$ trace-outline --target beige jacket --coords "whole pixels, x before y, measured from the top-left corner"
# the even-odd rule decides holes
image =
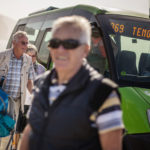
[[[30,58],[27,54],[23,54],[23,63],[21,71],[21,109],[24,113],[24,105],[26,97],[26,91],[28,79],[28,74],[29,74],[28,72],[30,65],[32,62],[31,56]],[[11,55],[11,54],[13,51],[13,49],[10,49],[6,50],[0,53],[0,78],[1,80],[1,76],[6,76],[8,72],[9,68],[9,63]]]

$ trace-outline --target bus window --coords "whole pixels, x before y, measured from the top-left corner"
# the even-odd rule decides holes
[[[24,31],[27,32],[29,41],[30,43],[34,44],[37,38],[39,32],[40,26],[40,22],[39,24],[37,23],[30,23],[32,24],[27,24],[27,26],[26,26]]]
[[[135,59],[135,65],[133,69],[134,71],[133,70],[133,74],[137,74],[137,72],[139,76],[144,75],[144,72],[142,73],[143,72],[139,72],[139,68],[143,67],[143,68],[146,66],[139,66],[141,65],[140,63],[143,52],[144,53],[148,55],[150,54],[150,42],[149,40],[145,40],[131,37],[121,36],[120,35],[121,43],[121,51],[126,50],[135,54],[135,58],[132,59]],[[143,61],[147,61],[149,60],[144,59]],[[135,71],[134,68],[136,69]],[[150,71],[149,74],[150,76]],[[144,44],[144,48],[143,46]],[[150,62],[150,60],[148,61]],[[142,70],[144,71],[144,69]],[[146,65],[146,62],[145,63]],[[131,67],[130,68],[131,70]]]
[[[43,22],[45,18],[45,16],[36,16],[38,17],[30,18],[30,19],[26,25],[24,31],[27,32],[29,41],[30,43],[35,44],[35,42],[39,33],[40,30],[43,24]]]
[[[18,32],[20,29],[20,31],[24,31],[25,25],[24,23],[23,25],[19,25],[17,29]]]
[[[46,66],[48,61],[49,56],[50,54],[49,55],[48,43],[51,37],[51,32],[49,29],[45,32],[44,37],[41,44],[38,54],[38,58],[40,62]]]
[[[109,38],[112,42],[111,43],[113,50],[114,58],[116,66],[116,70],[117,76],[119,80],[129,81],[136,82],[141,82],[145,83],[150,81],[150,55],[150,30],[149,23],[148,21],[143,19],[141,22],[141,20],[137,18],[134,20],[129,17],[128,18],[124,17],[119,18],[119,16],[107,15],[107,20],[106,18],[104,19],[106,24],[104,28],[106,33],[108,34]],[[115,47],[113,46],[116,45]]]

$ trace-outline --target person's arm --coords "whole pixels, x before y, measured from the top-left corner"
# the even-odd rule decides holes
[[[27,85],[27,87],[30,93],[32,92],[33,86],[33,81],[32,80],[28,80]]]
[[[28,124],[24,130],[22,137],[21,142],[19,149],[20,150],[29,150],[29,137],[32,130],[31,126]]]
[[[35,77],[34,74],[35,76],[34,68],[33,70],[33,65],[32,60],[28,71],[30,73],[28,75],[27,88],[30,93],[32,93],[33,85],[33,81]]]
[[[101,134],[99,134],[99,139],[101,144],[102,150],[122,150],[122,131],[123,133],[122,129],[118,129],[116,130],[115,130]]]
[[[116,91],[114,91],[110,93],[108,97],[103,104],[98,110],[99,114],[96,119],[96,123],[98,128],[99,139],[102,147],[102,150],[121,150],[122,148],[122,138],[124,126],[122,120],[122,111],[120,107],[120,101],[119,96]]]

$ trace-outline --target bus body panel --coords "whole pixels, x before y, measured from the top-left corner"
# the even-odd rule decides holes
[[[143,133],[147,133],[150,132],[150,127],[147,115],[147,109],[150,108],[150,104],[148,104],[146,100],[137,92],[137,88],[139,91],[139,88],[127,87],[121,87],[123,88],[119,88],[119,90],[121,94],[122,102],[123,116],[124,123],[126,128],[126,132],[129,134]],[[137,123],[138,121],[138,125]]]
[[[150,105],[150,89],[140,88],[136,88],[137,92],[141,95],[142,99],[144,99],[147,103],[148,104]],[[150,107],[149,106],[149,108],[150,108]]]

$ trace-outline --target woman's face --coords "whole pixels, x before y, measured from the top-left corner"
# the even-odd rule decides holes
[[[85,58],[87,56],[88,52],[88,48],[87,44],[82,44],[75,48],[71,49],[67,49],[61,45],[60,44],[58,48],[50,48],[50,51],[52,59],[55,65],[56,70],[59,71],[75,72],[79,69],[82,64],[83,58]],[[80,42],[79,40],[79,36],[80,34],[76,32],[74,32],[74,30],[70,28],[63,28],[59,30],[54,34],[53,39],[58,39],[63,41],[64,40],[72,39],[76,40]]]
[[[33,51],[28,51],[27,53],[31,58],[32,56],[32,62],[35,63],[36,61],[36,53]]]

